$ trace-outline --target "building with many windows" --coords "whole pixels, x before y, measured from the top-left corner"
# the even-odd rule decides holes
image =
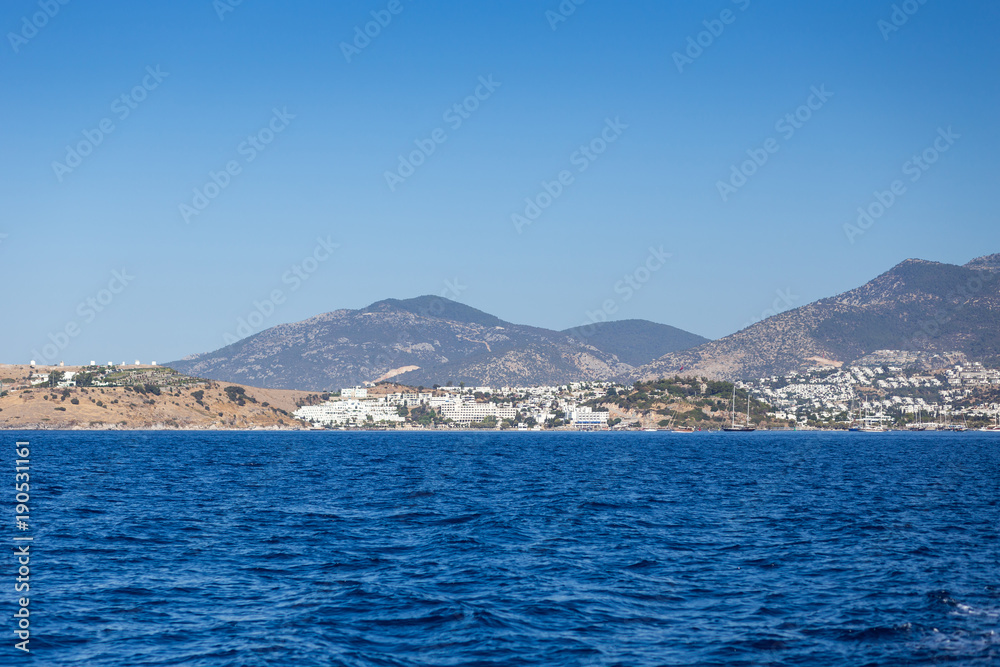
[[[321,405],[301,407],[293,413],[294,417],[319,425],[330,426],[363,425],[368,422],[376,424],[383,422],[401,423],[405,421],[404,417],[400,416],[396,407],[384,402],[368,401],[353,399],[327,402]]]
[[[468,401],[451,401],[441,404],[440,409],[441,415],[445,418],[461,424],[481,423],[489,416],[495,417],[498,422],[507,419],[512,421],[516,419],[517,413],[516,407],[500,406],[494,403],[480,403]]]

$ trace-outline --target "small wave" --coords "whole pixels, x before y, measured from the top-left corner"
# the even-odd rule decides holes
[[[745,642],[745,645],[754,650],[759,651],[775,651],[782,650],[788,647],[788,644],[782,640],[770,638],[764,638]]]
[[[482,515],[478,513],[474,513],[472,514],[445,518],[431,523],[433,525],[457,525],[470,522],[482,517]]]
[[[147,596],[154,594],[150,589],[139,587],[123,587],[121,588],[112,589],[106,592],[116,595]]]
[[[607,503],[598,501],[587,501],[579,505],[579,509],[596,509],[600,510],[611,509],[620,509],[624,506],[620,504]]]
[[[949,591],[943,589],[930,592],[926,595],[932,602],[944,604],[953,607],[957,606],[959,603],[951,595]]]
[[[766,616],[770,616],[774,617],[787,615],[783,611],[762,606],[753,615]]]
[[[436,512],[404,512],[392,515],[388,519],[398,521],[409,521],[417,519],[426,519],[440,516],[440,514]]]
[[[627,566],[626,569],[647,569],[659,565],[658,561],[652,560],[648,560],[644,559],[637,562]]]
[[[449,613],[437,613],[419,617],[399,618],[375,619],[370,621],[373,625],[387,627],[435,626],[455,622],[462,621],[465,617],[463,613],[457,611]]]
[[[893,626],[878,626],[857,630],[849,630],[843,631],[840,635],[840,639],[847,641],[880,641],[893,639],[908,634],[912,632],[912,624],[908,623],[905,623]]]
[[[1000,642],[1000,635],[993,631],[988,631],[984,633],[971,633],[963,631],[945,632],[936,628],[932,628],[929,633],[918,642],[918,648],[934,652],[946,651],[950,655],[968,658],[976,656],[993,659],[993,662],[985,662],[982,664],[994,664],[996,655],[997,646]]]
[[[992,609],[982,609],[961,603],[957,603],[953,612],[952,613],[971,616],[982,616],[990,618],[996,618],[1000,617],[1000,610]]]

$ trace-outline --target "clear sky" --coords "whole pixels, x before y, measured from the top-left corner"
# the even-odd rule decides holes
[[[715,338],[738,330],[774,307],[798,306],[858,286],[909,256],[957,264],[998,250],[1000,5],[984,0],[798,2],[750,0],[695,2],[361,0],[357,1],[179,0],[164,3],[7,0],[0,5],[0,148],[0,269],[3,275],[0,362],[166,360],[222,347],[227,337],[391,297],[443,294],[511,321],[561,329],[604,317],[651,319]],[[877,215],[858,224],[859,206]]]

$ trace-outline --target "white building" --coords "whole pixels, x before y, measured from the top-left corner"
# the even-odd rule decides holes
[[[387,395],[387,401],[396,405],[403,405],[410,407],[429,401],[432,397],[432,393],[410,392],[401,392]]]
[[[367,388],[355,387],[351,388],[345,388],[341,389],[341,398],[367,398],[368,394]]]
[[[579,427],[588,426],[606,426],[609,415],[609,411],[594,411],[588,406],[579,406],[570,413],[572,424]]]
[[[514,420],[518,414],[516,408],[508,406],[503,407],[493,403],[483,403],[451,401],[440,406],[441,415],[445,418],[461,424],[466,424],[482,422],[489,416],[495,417],[498,422],[504,419]]]
[[[316,406],[303,406],[293,413],[294,417],[316,424],[330,426],[339,426],[351,424],[358,426],[368,423],[399,423],[404,422],[405,418],[399,415],[396,407],[383,402],[349,399],[329,402]]]

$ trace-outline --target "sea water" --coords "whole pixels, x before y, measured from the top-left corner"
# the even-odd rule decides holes
[[[13,546],[15,439],[31,442],[31,654],[16,650],[16,618],[0,622],[0,663],[105,667],[152,665],[877,665],[930,663],[995,664],[1000,660],[1000,434],[728,433],[284,432],[6,432],[2,475]],[[0,605],[17,610],[15,557],[0,566]]]

